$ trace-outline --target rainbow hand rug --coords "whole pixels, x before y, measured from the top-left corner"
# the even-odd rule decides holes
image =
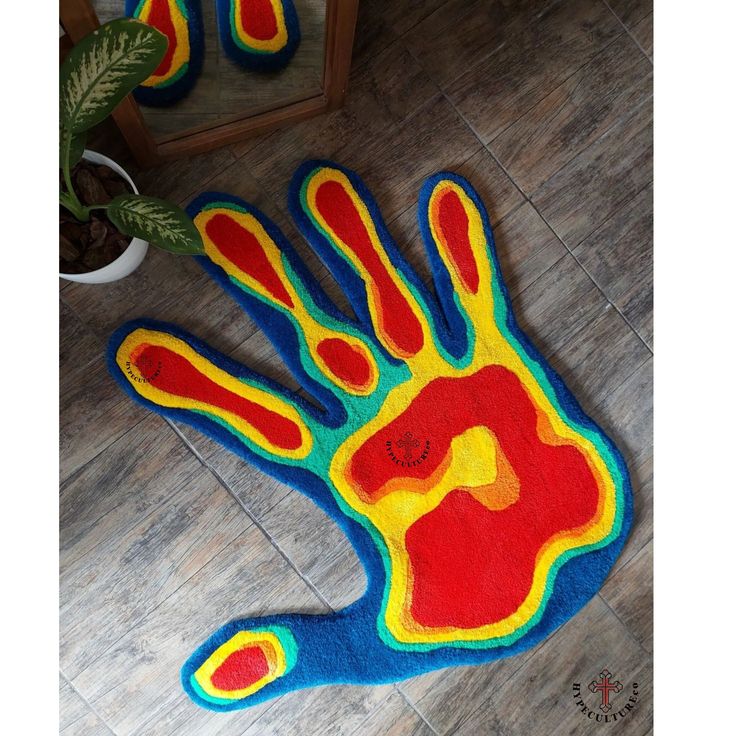
[[[203,59],[203,29],[200,0],[126,0],[125,7],[126,15],[140,20],[157,29],[167,37],[168,47],[165,56],[153,74],[134,91],[135,99],[142,104],[153,106],[170,105],[186,96],[193,86],[201,71]]]
[[[271,71],[281,69],[289,63],[300,42],[300,31],[297,13],[292,0],[217,0],[217,12],[219,33],[222,46],[226,54],[234,61],[247,68],[258,71]]]
[[[619,450],[591,419],[517,325],[500,271],[487,212],[469,183],[453,173],[437,173],[424,183],[419,200],[419,221],[438,296],[431,294],[396,248],[369,191],[355,174],[327,161],[302,164],[290,185],[290,208],[297,225],[350,298],[357,321],[338,311],[277,227],[253,206],[223,193],[202,194],[188,207],[207,248],[202,265],[263,329],[314,403],[230,360],[176,326],[145,320],[127,323],[113,335],[109,349],[109,369],[130,396],[170,419],[190,424],[271,475],[303,492],[335,519],[354,546],[367,572],[368,586],[363,598],[333,615],[274,615],[230,622],[211,635],[182,667],[182,686],[197,704],[220,712],[242,708],[296,689],[335,683],[387,683],[451,665],[479,664],[528,650],[576,613],[598,590],[622,548],[633,518],[630,480]]]

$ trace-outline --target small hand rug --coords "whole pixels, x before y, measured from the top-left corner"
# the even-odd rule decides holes
[[[488,215],[477,193],[463,177],[443,171],[427,179],[420,192],[418,220],[434,279],[435,295],[422,282],[389,235],[372,195],[356,174],[328,161],[311,161],[298,168],[290,188],[290,211],[302,233],[344,290],[357,318],[339,311],[278,228],[255,207],[224,193],[203,193],[188,207],[207,250],[201,264],[266,333],[311,401],[234,362],[176,326],[144,319],[123,325],[111,339],[108,357],[111,374],[135,400],[172,420],[192,425],[257,467],[306,494],[339,524],[363,562],[369,584],[361,600],[330,615],[287,614],[232,621],[213,633],[182,667],[182,686],[197,704],[220,712],[246,707],[295,689],[334,683],[388,683],[452,665],[479,664],[528,650],[575,614],[599,589],[622,548],[633,518],[629,475],[619,450],[582,409],[559,377],[518,326],[501,273]]]
[[[168,106],[183,98],[192,88],[201,71],[203,58],[203,30],[200,0],[126,0],[125,7],[126,15],[140,20],[155,28],[165,35],[168,41],[166,54],[153,74],[134,91],[135,99],[142,104],[152,106]]]
[[[289,63],[300,42],[300,32],[298,16],[292,0],[217,0],[217,16],[221,44],[225,52],[232,60],[249,69],[260,71],[271,71],[281,69]]]

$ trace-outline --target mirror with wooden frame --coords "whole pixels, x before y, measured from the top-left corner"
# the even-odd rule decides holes
[[[171,29],[171,15],[181,13],[179,20],[191,25],[196,19],[199,33],[194,29],[191,53],[198,53],[200,61],[184,94],[162,101],[142,93],[125,99],[112,115],[139,165],[149,166],[171,159],[206,151],[340,107],[344,99],[349,71],[358,0],[256,0],[255,7],[287,7],[289,20],[284,24],[284,13],[271,25],[280,32],[292,23],[296,24],[298,41],[275,70],[260,60],[268,54],[241,53],[244,47],[236,34],[234,44],[227,36],[227,18],[249,40],[243,27],[254,20],[246,15],[248,0],[60,0],[60,22],[71,43],[75,43],[106,21],[129,14],[131,6],[144,19],[157,12],[156,20]],[[256,38],[270,32],[268,21],[251,32]],[[165,61],[172,69],[176,60]]]

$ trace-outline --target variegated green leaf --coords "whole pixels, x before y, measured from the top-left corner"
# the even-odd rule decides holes
[[[117,196],[107,207],[106,212],[110,219],[122,232],[145,240],[165,250],[179,254],[200,254],[204,252],[200,235],[190,218],[181,208],[158,198],[130,194]]]
[[[97,124],[107,117],[126,95],[147,78],[158,66],[165,53],[168,42],[164,34],[137,20],[123,18],[108,22],[86,37],[74,47],[64,62],[60,71],[60,117],[62,125],[74,134],[82,132]]]

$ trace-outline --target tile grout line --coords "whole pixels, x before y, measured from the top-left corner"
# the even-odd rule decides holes
[[[596,595],[615,618],[625,629],[640,649],[648,655],[651,655],[631,629],[621,618],[615,610],[602,595],[600,588],[596,594]]]
[[[243,535],[247,529],[245,529],[238,534],[223,547],[219,549],[199,568],[195,571],[166,597],[148,611],[132,626],[111,643],[106,649],[88,663],[75,676],[75,680],[85,672],[107,653],[126,636],[140,625],[154,613],[196,575],[211,563],[214,558]],[[96,696],[94,703],[105,696],[109,692],[117,687],[118,683]]]
[[[117,731],[114,730],[102,716],[93,706],[75,685],[71,679],[70,679],[59,666],[59,672],[64,679],[74,692],[82,701],[86,706],[105,726],[114,736],[117,736]],[[66,725],[65,729],[79,722],[83,716],[81,716],[77,719]]]
[[[230,486],[214,467],[207,463],[202,456],[178,428],[170,422],[170,424],[175,432],[190,451],[216,479],[219,483],[237,503],[255,526],[256,526],[287,564],[307,586],[320,601],[332,614],[335,610],[307,575],[300,571],[298,567],[290,558],[247,505]]]
[[[139,420],[129,427],[122,433],[113,439],[92,456],[86,460],[80,465],[63,477],[60,476],[59,483],[60,488],[66,484],[120,440],[127,436],[131,431],[139,426],[146,418],[145,415]]]
[[[644,346],[649,353],[653,356],[653,351],[647,343],[619,308],[608,296],[575,255],[566,242],[559,234],[533,201],[519,185],[489,146],[484,146],[489,154],[540,218],[560,242],[605,300],[619,315]],[[589,237],[615,216],[616,212],[614,212],[597,225],[580,243]],[[580,151],[578,156],[606,135],[614,126],[611,126],[590,144]],[[627,198],[626,203],[630,202],[644,190],[651,185],[651,181]],[[548,181],[561,170],[564,166],[551,175],[546,181]],[[621,123],[621,117],[614,125]],[[466,121],[471,130],[472,126]],[[634,109],[640,109],[640,105]]]
[[[470,128],[483,144],[486,149],[497,139],[517,123],[521,121],[526,115],[552,95],[569,80],[589,65],[606,51],[611,46],[618,40],[626,35],[625,33],[619,33],[606,43],[587,61],[568,75],[560,79],[551,90],[512,121],[510,122],[492,136],[485,144],[471,125],[460,112],[456,110]],[[602,135],[615,125],[617,121],[599,135]],[[569,162],[565,162],[560,168],[561,168]],[[517,188],[524,193],[517,184]]]
[[[425,725],[429,728],[431,732],[437,736],[440,736],[439,732],[435,729],[428,719],[424,715],[413,702],[406,693],[405,693],[398,687],[398,683],[393,683],[393,690],[399,694],[402,699],[417,715]]]
[[[544,216],[537,206],[528,198],[530,204],[540,217],[560,241],[571,256],[604,298],[619,315],[644,346],[651,356],[653,356],[653,350],[623,312],[608,296],[596,280],[581,262],[566,242],[556,231],[551,224]],[[619,210],[617,210],[604,220],[578,243],[575,247],[576,248],[586,239],[592,235],[613,218]],[[627,199],[625,205],[633,200],[648,187],[653,183],[651,181],[635,192]],[[495,158],[494,154],[489,151],[490,154]]]
[[[336,614],[336,610],[306,574],[302,572],[281,547],[276,540],[266,529],[237,494],[212,466],[208,464],[196,449],[175,425],[166,419],[174,431],[193,454],[212,474],[240,506],[253,523],[257,527],[287,564],[327,608],[330,614]],[[431,731],[439,736],[437,732],[421,713],[417,709],[411,701],[402,693],[395,682],[392,687],[418,716],[429,727]],[[296,488],[291,490],[299,492]],[[261,715],[254,723],[262,717]]]
[[[653,65],[653,59],[646,51],[628,27],[618,15],[611,7],[608,0],[602,0],[603,3],[616,20],[618,21],[623,28],[625,32],[632,40],[649,62]]]
[[[388,700],[392,694],[390,691],[386,696],[379,701],[372,710],[370,710],[350,732],[345,735],[348,736],[354,736],[358,733],[358,729],[362,728],[362,727]]]
[[[525,200],[539,216],[583,271],[603,297],[616,311],[649,352],[653,355],[653,351],[621,311],[608,297],[599,285],[590,275],[574,255],[565,241],[550,224],[527,194],[518,184],[511,174],[500,161],[494,152],[490,149],[489,144],[484,144],[480,134],[449,98],[445,92],[429,73],[425,71],[429,78],[458,116],[465,124],[481,145],[489,154]],[[581,154],[604,136],[617,124],[621,122],[621,118],[576,155]],[[411,57],[424,69],[420,61],[412,54],[411,49],[407,49]],[[649,95],[640,105],[636,106],[633,110],[638,110],[650,97]],[[610,219],[613,214],[597,226],[593,232]],[[628,201],[638,195],[646,187],[642,187],[642,189],[636,192]],[[585,66],[584,64],[574,71],[572,76]],[[559,172],[556,171],[547,180]],[[518,122],[523,115],[513,122]],[[558,171],[565,167],[563,166]]]

